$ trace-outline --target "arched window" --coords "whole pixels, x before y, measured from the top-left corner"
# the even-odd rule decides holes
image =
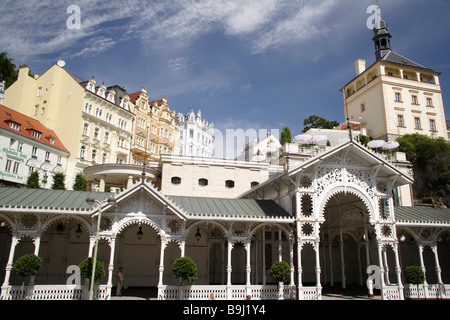
[[[171,179],[171,183],[176,185],[181,184],[181,178],[179,177],[172,177]]]
[[[208,184],[208,180],[203,178],[202,178],[198,180],[198,184],[201,186],[207,186]]]
[[[259,182],[255,181],[251,182],[251,188],[255,187],[255,186],[259,185]]]
[[[234,188],[235,184],[236,183],[232,180],[226,180],[225,182],[225,186],[228,188]]]

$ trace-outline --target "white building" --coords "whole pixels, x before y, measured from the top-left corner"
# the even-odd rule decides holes
[[[346,116],[351,121],[361,122],[361,127],[366,130],[366,135],[375,139],[393,141],[400,136],[417,133],[434,137],[447,138],[447,132],[441,87],[439,81],[440,72],[423,66],[395,52],[391,48],[390,36],[386,22],[380,19],[374,30],[374,40],[376,61],[366,68],[366,61],[361,59],[355,60],[356,77],[350,81],[341,89],[344,97],[344,108]]]
[[[200,116],[202,111],[198,110],[196,115],[191,107],[187,115],[180,113],[176,113],[176,122],[178,126],[178,142],[173,154],[186,156],[207,157],[214,157],[214,122],[208,122]]]
[[[53,175],[56,173],[65,173],[66,169],[69,152],[64,146],[54,132],[43,126],[39,121],[35,120],[7,107],[0,105],[0,180],[9,185],[26,184],[29,174],[34,171],[39,171],[40,185],[43,188],[51,188],[53,183]]]

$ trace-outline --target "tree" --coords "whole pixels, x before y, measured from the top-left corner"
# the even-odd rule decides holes
[[[33,254],[26,254],[18,259],[14,265],[13,264],[13,269],[15,273],[23,277],[21,292],[21,297],[22,299],[24,289],[24,285],[26,276],[37,275],[38,271],[42,265],[42,258],[37,256]]]
[[[91,256],[83,261],[79,264],[81,278],[88,279],[91,281],[92,275],[92,269],[94,260]],[[97,258],[96,263],[94,278],[94,283],[98,281],[106,275],[103,261]]]
[[[290,267],[288,263],[284,261],[276,261],[269,269],[269,275],[273,280],[278,282],[279,284],[279,298],[281,299],[283,296],[283,283],[289,282],[290,278]]]
[[[18,73],[16,70],[16,66],[13,62],[14,59],[10,58],[7,57],[8,53],[7,52],[4,52],[0,53],[0,81],[5,81],[5,89],[7,88],[17,80]]]
[[[292,135],[289,127],[288,126],[284,126],[280,135],[280,142],[281,146],[283,146],[287,143],[291,143],[292,141]]]
[[[86,191],[87,187],[87,182],[83,174],[82,173],[78,173],[75,178],[75,182],[73,186],[73,190],[80,191]]]
[[[339,126],[339,122],[335,121],[329,121],[325,119],[315,115],[313,115],[305,119],[303,123],[304,125],[303,133],[307,132],[309,129],[313,128],[332,129],[335,127]]]
[[[437,207],[449,205],[450,185],[450,143],[442,138],[432,138],[419,134],[409,134],[398,138],[399,146],[397,150],[405,153],[408,160],[412,163],[414,175],[414,181],[413,185],[414,197],[418,202],[430,202]]]
[[[197,267],[194,261],[189,257],[186,256],[184,257],[179,258],[173,263],[172,268],[172,275],[175,277],[180,278],[180,285],[182,285],[184,279],[185,280],[190,284],[193,285],[198,278],[197,275]]]
[[[55,190],[65,190],[65,175],[62,173],[55,173],[53,177],[53,182],[52,189]]]
[[[27,180],[27,182],[25,186],[27,188],[31,188],[38,189],[40,188],[39,181],[39,175],[38,171],[33,171],[29,176]]]
[[[284,261],[278,261],[273,264],[269,269],[269,275],[274,281],[278,282],[282,282],[284,283],[289,282],[290,278],[290,267],[288,263]]]

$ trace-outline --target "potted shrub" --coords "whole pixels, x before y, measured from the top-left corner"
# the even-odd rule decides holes
[[[283,284],[289,282],[290,280],[290,267],[288,263],[284,261],[278,261],[273,264],[269,269],[269,275],[273,280],[278,282],[279,288],[279,299],[283,299]]]
[[[24,297],[23,296],[25,279],[26,276],[35,276],[42,265],[42,258],[37,256],[33,254],[26,254],[18,259],[14,265],[13,264],[13,269],[15,273],[19,275],[23,278],[21,290],[21,294],[20,298]]]
[[[172,275],[175,277],[180,278],[180,293],[179,295],[180,299],[183,299],[182,293],[183,289],[182,284],[185,279],[190,285],[194,284],[197,279],[198,279],[197,274],[197,267],[194,261],[189,257],[186,256],[176,259],[172,266]]]
[[[79,264],[80,272],[81,277],[85,279],[89,279],[89,287],[90,289],[90,285],[92,274],[93,259],[94,258],[90,257],[83,261]],[[94,284],[98,282],[99,282],[99,280],[105,276],[106,272],[105,273],[104,262],[101,260],[97,259],[96,264],[94,276]]]
[[[410,266],[405,269],[405,281],[410,284],[413,285],[415,284],[417,286],[417,290],[418,298],[420,298],[419,285],[424,283],[425,278],[424,273],[422,267],[418,266]]]

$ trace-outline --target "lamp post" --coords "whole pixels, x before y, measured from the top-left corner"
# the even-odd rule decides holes
[[[91,206],[95,204],[96,202],[98,205],[98,215],[97,222],[96,239],[95,243],[93,260],[92,271],[90,286],[89,295],[89,300],[93,300],[93,289],[95,278],[96,261],[97,259],[98,245],[99,231],[101,219],[101,211],[102,205],[106,202],[111,205],[116,205],[116,201],[115,199],[111,197],[102,201],[99,201],[92,198],[88,198],[86,199],[86,203]]]

